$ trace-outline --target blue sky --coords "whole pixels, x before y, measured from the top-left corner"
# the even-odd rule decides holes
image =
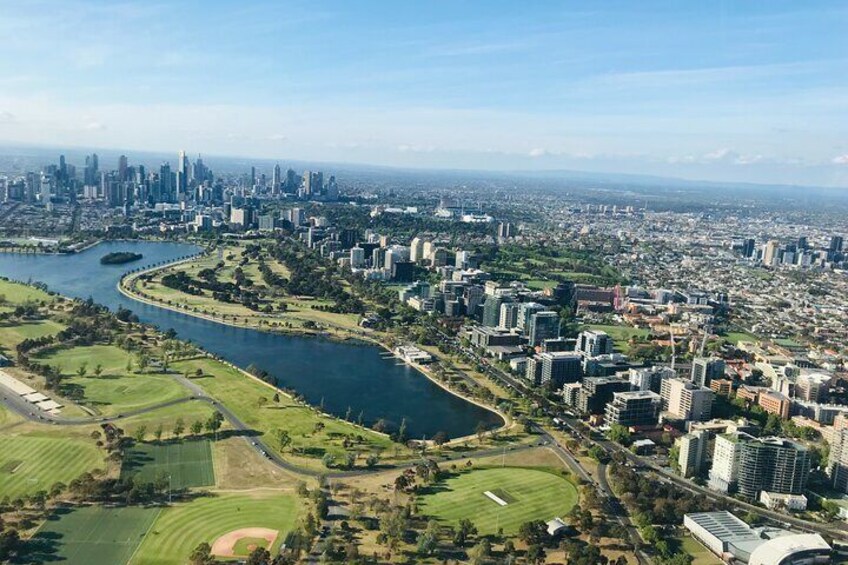
[[[843,2],[495,2],[142,2],[0,1],[0,141],[57,146],[105,147],[306,160],[355,162],[417,167],[501,169],[565,169],[669,175],[687,178],[848,186],[848,6]]]

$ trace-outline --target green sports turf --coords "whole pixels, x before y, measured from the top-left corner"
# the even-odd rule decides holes
[[[193,549],[203,542],[211,544],[219,537],[234,530],[250,527],[270,528],[279,532],[272,550],[276,550],[284,540],[287,533],[293,530],[297,523],[300,506],[296,496],[270,490],[234,493],[198,498],[189,502],[181,502],[165,508],[154,524],[132,561],[132,565],[184,565]]]
[[[211,486],[215,483],[210,440],[203,439],[187,439],[180,441],[170,441],[159,443],[137,443],[127,451],[121,471],[121,477],[133,476],[140,482],[151,482],[161,476],[170,475],[170,484],[172,489],[191,487]]]
[[[242,538],[235,543],[233,549],[234,555],[246,557],[257,547],[262,547],[267,549],[268,543],[264,538]]]
[[[447,524],[455,525],[463,518],[471,519],[481,535],[495,534],[500,526],[508,534],[515,534],[522,523],[532,520],[549,520],[555,517],[564,517],[578,501],[577,491],[573,484],[563,477],[550,472],[534,469],[507,467],[502,468],[467,471],[435,485],[430,493],[425,493],[420,500],[421,513],[434,517]],[[484,495],[486,491],[503,494],[502,498],[510,504],[502,507]]]
[[[58,509],[27,545],[26,563],[49,563],[57,561],[69,565],[89,565],[102,564],[119,565],[128,563],[160,512],[160,508],[126,507],[92,507]]]
[[[81,438],[32,435],[7,435],[0,431],[0,497],[5,496],[14,497],[33,494],[41,490],[49,490],[51,486],[57,482],[67,483],[84,473],[104,466],[103,461],[104,454],[95,446],[93,441]]]

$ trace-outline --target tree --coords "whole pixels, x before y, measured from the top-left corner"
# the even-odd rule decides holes
[[[403,418],[397,433],[397,443],[406,443],[407,438],[406,433],[407,426],[405,417]]]
[[[477,425],[475,429],[475,433],[477,437],[478,442],[482,444],[484,435],[487,429],[487,428],[484,422],[480,421]]]
[[[147,431],[147,426],[144,424],[142,424],[135,430],[134,437],[137,442],[143,442]]]
[[[208,565],[214,562],[211,552],[211,547],[207,542],[202,542],[193,550],[189,558],[191,565]]]
[[[534,544],[527,547],[527,558],[528,562],[534,564],[539,563],[543,563],[546,558],[546,554],[544,549],[542,545],[538,544]],[[573,563],[570,559],[568,563]]]
[[[99,378],[102,374],[104,369],[103,368],[101,364],[97,364],[94,369],[94,375]]]
[[[470,536],[477,534],[477,529],[469,519],[463,517],[459,522],[455,532],[453,540],[454,544],[461,547],[466,544]]]
[[[432,438],[433,443],[437,446],[441,446],[448,442],[449,438],[446,432],[442,431],[438,431]]]
[[[484,563],[488,559],[491,554],[491,544],[488,539],[484,538],[478,542],[468,553],[472,564],[477,565]]]
[[[164,433],[163,424],[161,423],[160,422],[154,432],[154,436],[155,436],[157,442],[160,441]]]
[[[531,520],[520,525],[518,535],[520,539],[529,545],[547,543],[549,536],[547,530],[547,526],[545,522],[541,520]]]
[[[628,429],[624,426],[620,424],[613,424],[610,428],[607,434],[608,438],[612,441],[624,446],[630,445],[631,441],[631,435]]]
[[[200,420],[196,420],[192,423],[191,427],[191,431],[194,436],[197,436],[202,432],[204,425]]]
[[[176,421],[174,425],[173,431],[173,435],[178,438],[180,437],[185,430],[185,424],[183,418],[179,417]]]
[[[286,448],[293,442],[288,431],[279,429],[275,429],[274,433],[278,446],[281,452],[285,452]]]
[[[269,565],[271,561],[271,556],[268,550],[263,547],[256,547],[250,554],[246,562],[246,565]]]
[[[79,377],[84,377],[87,373],[87,362],[82,362],[78,368],[76,372]]]

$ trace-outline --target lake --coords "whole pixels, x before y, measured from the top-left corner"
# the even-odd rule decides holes
[[[0,253],[0,275],[11,279],[44,283],[52,290],[66,296],[85,299],[90,297],[113,310],[121,306],[132,310],[143,322],[155,325],[163,330],[174,329],[180,338],[191,341],[243,368],[253,364],[274,375],[280,385],[295,390],[316,406],[323,403],[325,411],[341,417],[350,409],[354,419],[362,412],[364,421],[368,426],[382,418],[395,428],[405,417],[410,437],[432,437],[437,431],[444,431],[452,438],[472,434],[480,422],[491,428],[504,423],[497,414],[452,395],[409,366],[381,356],[384,350],[375,346],[335,341],[328,339],[277,334],[227,326],[138,302],[123,296],[116,287],[123,272],[164,262],[169,262],[197,252],[197,246],[181,243],[145,242],[106,242],[78,254],[62,255],[32,255]],[[100,257],[116,250],[143,254],[143,259],[128,265],[100,265]]]

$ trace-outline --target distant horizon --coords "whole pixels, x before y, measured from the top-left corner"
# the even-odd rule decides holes
[[[121,147],[135,151],[157,151],[163,142],[204,154],[272,158],[285,154],[298,161],[360,163],[411,169],[518,171],[565,170],[763,184],[848,188],[848,6],[838,0],[696,3],[610,1],[583,6],[543,1],[525,5],[504,1],[403,3],[369,0],[355,4],[331,0],[234,3],[218,1],[179,0],[173,3],[42,0],[34,4],[0,0],[0,140],[6,143],[91,147]]]
[[[43,158],[51,160],[40,165],[58,162],[59,156],[77,153],[82,156],[97,152],[101,158],[100,169],[115,170],[117,166],[102,161],[103,155],[126,155],[131,165],[140,162],[151,167],[165,161],[175,165],[178,152],[183,150],[192,162],[200,155],[206,165],[216,171],[215,160],[231,161],[245,161],[241,165],[246,173],[253,164],[266,166],[270,169],[276,164],[285,167],[291,164],[310,166],[333,167],[402,173],[435,174],[459,173],[465,175],[473,174],[523,178],[544,177],[555,181],[557,175],[561,175],[563,180],[577,180],[573,177],[585,175],[596,181],[643,183],[647,185],[654,183],[732,187],[737,186],[768,188],[803,188],[839,191],[848,189],[848,184],[838,186],[744,181],[740,180],[713,180],[627,171],[599,171],[557,168],[543,169],[493,169],[446,167],[418,167],[362,162],[310,160],[292,157],[259,157],[246,155],[207,153],[181,149],[171,151],[159,150],[83,146],[69,146],[63,147],[48,145],[11,143],[0,141],[0,157],[10,157],[15,154],[7,152],[17,150],[23,152],[30,150],[44,154]],[[133,158],[134,153],[146,156],[149,162]],[[42,158],[40,154],[31,158]],[[234,171],[225,169],[229,174]],[[74,165],[82,164],[71,161]],[[0,166],[0,173],[4,172]]]

